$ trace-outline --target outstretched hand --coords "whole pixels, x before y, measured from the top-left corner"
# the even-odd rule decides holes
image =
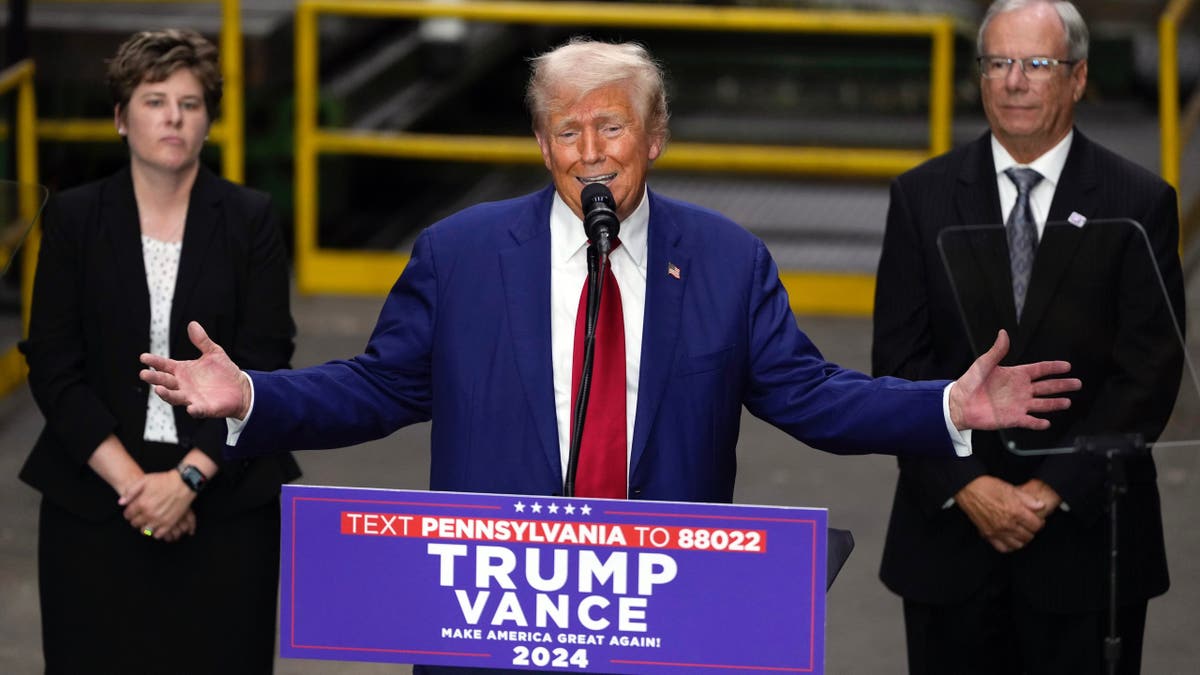
[[[1009,335],[1001,329],[993,346],[973,363],[966,373],[952,384],[949,396],[949,408],[951,421],[957,429],[993,430],[1007,428],[1023,428],[1042,431],[1050,426],[1050,421],[1033,415],[1067,409],[1070,405],[1070,399],[1058,395],[1081,389],[1082,384],[1079,379],[1058,377],[1071,371],[1067,361],[1045,361],[1008,367],[998,365],[1009,350]]]
[[[173,406],[183,405],[191,416],[200,418],[209,417],[230,417],[241,419],[248,413],[250,402],[250,388],[237,365],[232,362],[223,349],[209,338],[199,323],[192,321],[187,326],[189,338],[202,354],[197,360],[181,361],[146,353],[140,356],[141,363],[149,367],[139,372],[140,379],[154,386],[155,394]]]

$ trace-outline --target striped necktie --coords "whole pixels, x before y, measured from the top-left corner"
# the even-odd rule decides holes
[[[1030,192],[1042,180],[1043,176],[1033,169],[1011,167],[1004,172],[1015,185],[1018,192],[1015,204],[1006,221],[1007,236],[1009,248],[1013,295],[1018,322],[1022,314],[1031,275],[1038,239],[1035,221],[1030,202]]]

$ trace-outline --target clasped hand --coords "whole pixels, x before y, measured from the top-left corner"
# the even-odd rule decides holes
[[[980,535],[996,550],[1003,553],[1009,553],[1025,547],[1045,525],[1046,519],[1060,506],[1061,498],[1049,485],[1038,479],[1032,479],[1018,486],[992,476],[983,475],[970,482],[955,495],[955,502],[974,524]]]
[[[150,530],[155,539],[172,543],[187,535],[195,534],[196,518],[191,506],[196,495],[179,477],[173,469],[165,472],[147,473],[127,487],[121,494],[118,504],[124,507],[124,518],[139,532]]]

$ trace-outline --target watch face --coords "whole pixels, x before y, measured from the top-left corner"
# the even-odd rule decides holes
[[[179,468],[179,472],[184,482],[195,492],[199,492],[207,480],[200,471],[194,466],[190,465],[186,465]]]

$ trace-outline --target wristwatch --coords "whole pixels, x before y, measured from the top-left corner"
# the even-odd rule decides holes
[[[183,482],[195,493],[200,493],[207,483],[208,479],[203,472],[193,465],[182,463],[176,468]]]

